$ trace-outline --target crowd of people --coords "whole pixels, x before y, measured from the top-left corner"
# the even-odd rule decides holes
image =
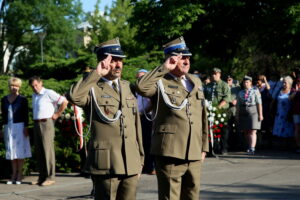
[[[229,116],[227,131],[229,131],[229,137],[226,133],[222,135],[226,140],[220,143],[222,150],[221,154],[227,153],[226,147],[232,149],[239,148],[243,148],[241,138],[233,138],[244,132],[244,140],[247,144],[246,151],[250,154],[255,154],[255,149],[257,141],[257,130],[270,148],[273,142],[279,142],[279,148],[289,150],[294,150],[300,154],[300,145],[299,140],[300,134],[299,130],[300,120],[299,121],[300,107],[299,97],[300,93],[300,75],[299,71],[290,75],[281,76],[280,74],[275,74],[271,76],[269,82],[265,75],[260,74],[252,77],[247,75],[241,81],[234,80],[232,76],[228,74],[226,87],[229,86],[230,94],[230,100],[226,100],[229,93],[224,89],[223,90],[217,89],[221,82],[215,80],[216,73],[221,73],[221,70],[213,68],[211,76],[203,75],[200,77],[204,84],[204,88],[207,100],[211,101],[211,94],[213,90],[215,101],[220,98],[228,103],[229,107],[226,112]],[[216,90],[212,89],[212,84],[215,84]]]
[[[236,138],[244,134],[245,150],[248,154],[255,155],[258,131],[262,132],[271,142],[273,137],[280,138],[285,145],[297,144],[296,152],[300,153],[300,73],[293,76],[285,76],[278,80],[271,77],[269,82],[264,74],[256,77],[245,75],[240,83],[229,74],[226,81],[222,80],[222,69],[214,67],[208,76],[201,75],[198,71],[197,76],[189,74],[191,53],[185,43],[184,38],[180,37],[164,45],[165,61],[151,71],[142,69],[137,72],[137,81],[135,85],[121,79],[124,57],[126,57],[117,38],[99,44],[94,49],[98,62],[96,69],[88,72],[76,83],[72,85],[69,92],[64,96],[44,87],[40,77],[34,76],[29,79],[29,84],[33,89],[32,101],[34,130],[34,140],[39,173],[38,180],[31,184],[45,186],[55,184],[54,122],[62,113],[69,103],[75,104],[85,110],[91,125],[91,136],[88,145],[88,154],[83,172],[90,174],[93,182],[94,199],[136,199],[137,183],[142,172],[158,176],[158,199],[199,199],[201,166],[207,155],[224,154],[240,145],[242,141]],[[13,76],[7,83],[11,93],[1,99],[2,122],[7,160],[11,160],[12,175],[7,184],[21,184],[24,159],[31,157],[31,149],[28,136],[28,123],[29,119],[28,100],[20,94],[22,80]],[[208,117],[213,109],[223,111],[225,121],[219,138],[215,143],[212,128],[216,122],[215,117]]]

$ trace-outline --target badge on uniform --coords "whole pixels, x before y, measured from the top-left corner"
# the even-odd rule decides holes
[[[104,108],[104,111],[107,116],[110,112],[110,111],[106,105]]]
[[[111,96],[109,95],[101,95],[101,98],[111,98]]]
[[[134,100],[136,98],[133,96],[128,96],[130,97],[126,97],[126,100]]]
[[[178,89],[178,86],[174,85],[168,85],[168,88]]]

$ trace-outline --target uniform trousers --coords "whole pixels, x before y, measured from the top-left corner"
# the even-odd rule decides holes
[[[94,188],[95,194],[94,199],[97,200],[135,200],[137,191],[138,175],[126,176],[128,175],[92,175],[92,176],[94,183]]]
[[[34,124],[34,138],[36,150],[38,164],[39,178],[39,182],[42,182],[46,180],[54,180],[55,176],[55,162],[54,141],[54,137],[55,133],[54,126],[54,122],[51,118],[40,121],[35,121]]]
[[[158,184],[158,192],[159,200],[199,200],[200,186],[200,180],[201,162],[200,160],[192,161],[183,160],[169,157],[160,156],[156,156],[155,159]]]

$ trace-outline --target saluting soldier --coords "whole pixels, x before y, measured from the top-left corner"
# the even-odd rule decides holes
[[[91,118],[91,135],[86,166],[86,171],[92,174],[95,188],[95,199],[108,200],[117,199],[132,200],[136,199],[136,190],[139,174],[141,173],[144,156],[140,120],[138,111],[136,98],[130,89],[130,83],[120,79],[123,66],[122,60],[125,56],[121,48],[118,38],[102,43],[94,48],[99,63],[96,69],[90,72],[86,78],[82,79],[71,88],[69,96],[71,101],[77,105],[91,111],[88,118]]]
[[[206,85],[204,89],[205,98],[214,106],[215,106],[219,109],[227,109],[228,112],[229,104],[231,101],[230,93],[231,93],[230,89],[227,83],[222,80],[221,79],[221,69],[217,68],[213,68],[212,70],[211,77],[211,82]],[[226,154],[227,154],[228,150],[228,139],[229,133],[227,128],[224,128],[221,137],[221,152],[219,153]]]
[[[183,36],[170,42],[164,46],[165,62],[160,66],[149,72],[137,81],[137,90],[140,95],[152,98],[154,123],[153,128],[154,128],[151,145],[151,154],[155,156],[156,168],[158,184],[158,195],[160,200],[164,200],[168,199],[175,200],[179,199],[190,200],[199,199],[201,162],[203,162],[208,151],[208,124],[202,85],[200,79],[188,73],[190,66],[190,58],[191,54],[188,49],[183,38]]]

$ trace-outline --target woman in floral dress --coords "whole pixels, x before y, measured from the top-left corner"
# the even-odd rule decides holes
[[[288,111],[290,110],[291,106],[291,100],[290,102],[289,97],[291,94],[291,89],[293,81],[293,79],[289,76],[287,76],[283,78],[283,86],[278,95],[276,98],[277,100],[277,108],[276,112],[274,125],[273,130],[273,135],[283,138],[291,138],[295,135],[294,134],[293,122],[288,120]]]
[[[4,126],[4,137],[6,149],[6,159],[11,160],[12,168],[12,174],[11,179],[6,183],[9,184],[15,183],[17,184],[21,184],[22,176],[23,169],[24,159],[31,157],[31,150],[30,146],[27,126],[28,124],[28,103],[27,99],[19,94],[19,90],[22,83],[20,79],[14,77],[9,79],[8,83],[10,91],[10,94],[6,96],[1,99],[2,122]]]

